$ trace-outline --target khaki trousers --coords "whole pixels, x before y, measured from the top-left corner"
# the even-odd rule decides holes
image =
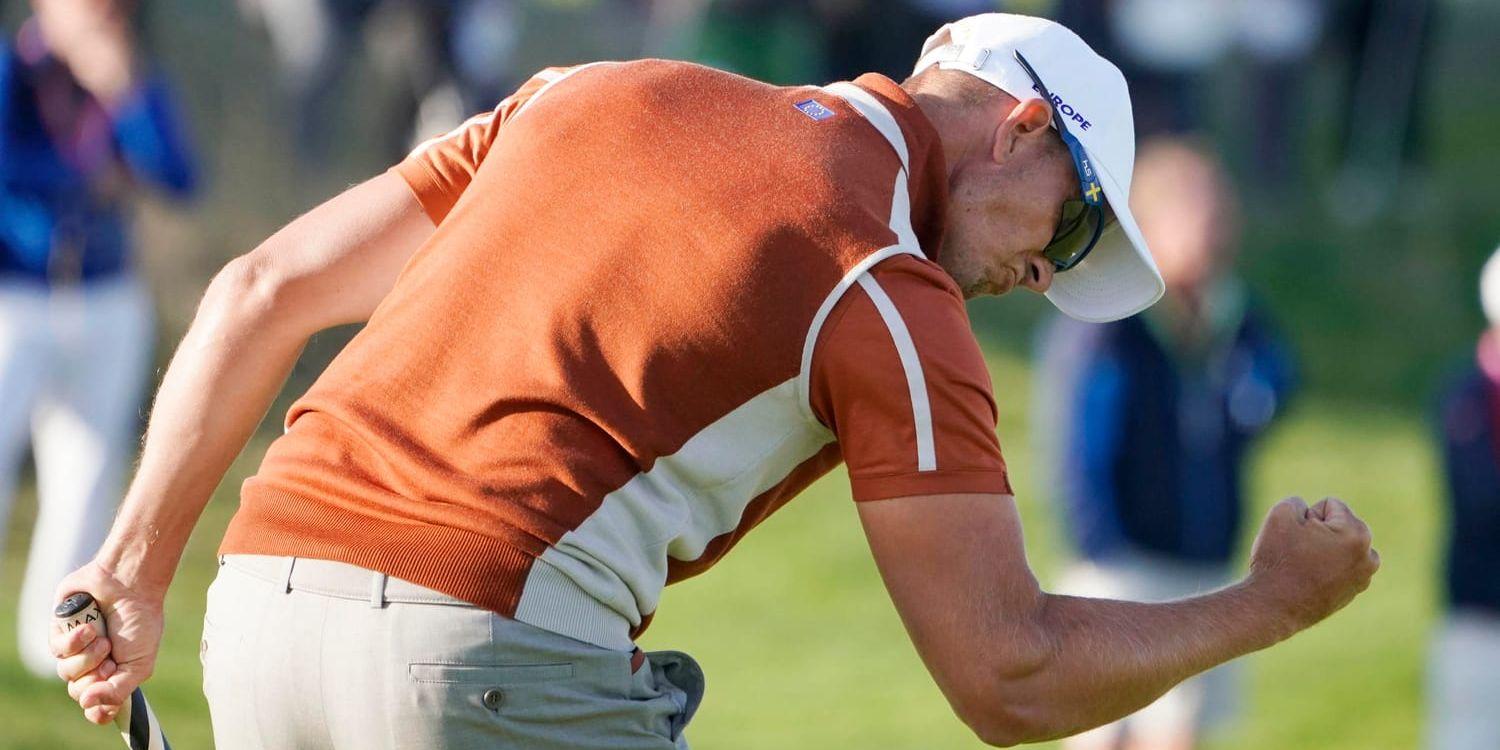
[[[688,748],[682,732],[702,697],[703,674],[691,657],[678,652],[636,653],[609,650],[520,623],[404,581],[340,563],[294,558],[228,555],[209,591],[201,651],[205,686],[218,750],[281,749],[481,748],[666,750]]]

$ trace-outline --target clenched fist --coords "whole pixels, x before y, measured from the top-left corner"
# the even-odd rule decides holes
[[[1254,544],[1251,555],[1249,583],[1261,591],[1269,603],[1285,612],[1290,630],[1299,630],[1315,624],[1341,608],[1367,588],[1380,563],[1379,555],[1371,546],[1372,536],[1369,528],[1342,500],[1326,498],[1309,508],[1301,498],[1292,497],[1277,503],[1269,512]]]

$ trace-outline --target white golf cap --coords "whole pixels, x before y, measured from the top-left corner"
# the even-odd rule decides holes
[[[1068,29],[1047,19],[1009,14],[991,13],[972,16],[946,25],[927,40],[913,75],[933,66],[967,73],[990,83],[1018,100],[1041,97],[1027,72],[1014,57],[1018,49],[1052,95],[1070,133],[1081,143],[1097,172],[1106,199],[1118,220],[1081,262],[1069,270],[1055,275],[1047,296],[1056,307],[1073,318],[1092,322],[1105,322],[1127,317],[1152,306],[1166,289],[1128,204],[1135,154],[1133,117],[1128,89],[1122,73]]]
[[[1500,248],[1497,249],[1483,266],[1480,277],[1480,288],[1481,304],[1487,319],[1492,327],[1500,327]]]

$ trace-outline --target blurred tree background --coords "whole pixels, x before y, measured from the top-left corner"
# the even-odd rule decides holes
[[[1336,81],[1349,62],[1334,55],[1317,56],[1303,72],[1307,83],[1272,104],[1304,141],[1290,146],[1300,156],[1290,188],[1279,194],[1251,194],[1243,259],[1247,276],[1269,299],[1300,346],[1310,388],[1335,397],[1420,408],[1447,360],[1465,353],[1482,322],[1476,302],[1475,272],[1500,239],[1500,212],[1495,209],[1500,152],[1495,136],[1500,97],[1494,78],[1500,62],[1494,42],[1500,23],[1500,6],[1479,0],[1449,0],[1443,7],[1428,75],[1431,92],[1419,117],[1428,142],[1427,169],[1408,174],[1394,205],[1369,221],[1352,221],[1335,188],[1337,126],[1345,104]],[[396,157],[381,147],[391,126],[388,64],[356,49],[334,97],[331,160],[313,169],[298,165],[264,36],[246,27],[233,5],[189,0],[151,0],[144,5],[148,47],[182,88],[206,163],[210,189],[200,203],[186,211],[151,205],[143,212],[141,248],[160,305],[163,343],[175,341],[188,323],[198,295],[216,269],[316,202],[386,167]],[[522,3],[516,73],[521,76],[543,66],[640,56],[649,30],[642,15],[629,4],[573,0]],[[1230,58],[1213,75],[1212,136],[1241,171],[1255,158],[1245,103],[1252,94]],[[1049,309],[1041,300],[1023,298],[972,304],[987,342],[1019,352],[1028,349],[1031,324]],[[314,375],[340,338],[313,347],[298,377]],[[366,29],[366,36],[395,35],[398,18]]]

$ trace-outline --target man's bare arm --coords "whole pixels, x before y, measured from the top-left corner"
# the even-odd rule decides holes
[[[1378,564],[1367,529],[1341,501],[1327,500],[1310,509],[1298,499],[1283,501],[1272,510],[1256,544],[1251,573],[1244,581],[1220,591],[1173,603],[1149,604],[1051,595],[1041,591],[1026,562],[1019,519],[1013,497],[997,495],[944,495],[860,503],[860,516],[881,574],[920,655],[959,716],[987,743],[1004,746],[1065,736],[1121,718],[1146,705],[1185,678],[1236,657],[1271,645],[1333,613],[1366,587]]]
[[[292,222],[250,253],[232,261],[212,280],[192,325],[179,346],[156,397],[139,468],[99,561],[139,586],[165,586],[170,579],[188,535],[205,503],[268,409],[309,337],[320,330],[366,320],[391,288],[398,272],[434,228],[403,180],[390,172],[354,187]]]
[[[292,222],[249,253],[230,262],[211,283],[165,375],[154,404],[140,464],[109,536],[92,563],[64,580],[63,588],[89,591],[106,607],[110,640],[58,667],[91,720],[104,724],[130,688],[150,675],[160,635],[160,605],[191,531],[215,488],[270,406],[311,334],[331,327],[366,320],[392,287],[400,270],[435,228],[401,177],[387,173],[352,188]],[[77,655],[83,635],[72,642],[54,639],[54,652]],[[112,678],[87,694],[86,689],[102,677]],[[112,662],[102,662],[112,647]]]

